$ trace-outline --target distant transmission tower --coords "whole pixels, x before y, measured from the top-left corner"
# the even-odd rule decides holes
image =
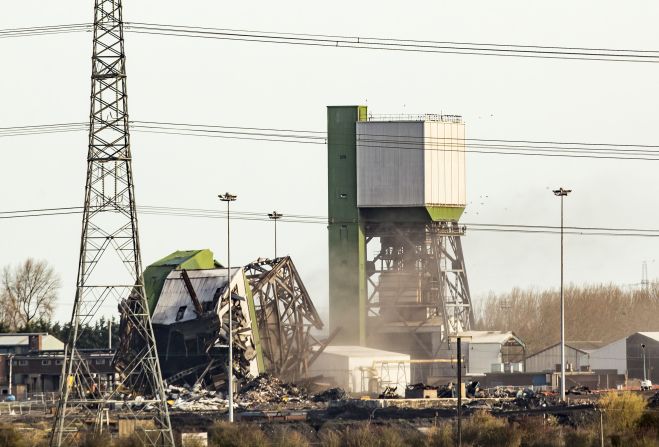
[[[71,322],[72,329],[66,346],[60,396],[50,442],[51,446],[80,444],[88,433],[100,433],[110,429],[110,418],[129,429],[133,427],[144,445],[167,446],[174,445],[151,321],[144,292],[135,203],[128,124],[125,60],[121,0],[95,0],[90,126],[85,199],[76,294]],[[85,331],[86,324],[93,321],[104,305],[118,305],[122,318],[122,340],[113,361],[115,373],[106,375],[97,372],[92,359],[81,353],[79,347],[87,335]]]
[[[647,261],[643,261],[642,266],[642,271],[641,286],[642,290],[648,292],[650,284],[648,274],[648,270]]]

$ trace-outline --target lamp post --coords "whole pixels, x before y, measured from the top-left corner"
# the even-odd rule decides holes
[[[230,249],[230,203],[236,200],[238,196],[226,192],[224,195],[218,195],[220,200],[227,203],[227,274],[228,304],[229,302],[228,317],[229,320],[228,325],[229,330],[228,337],[228,369],[227,373],[228,383],[228,395],[229,417],[229,421],[231,424],[234,420],[233,413],[233,342],[232,319],[232,299],[231,276]]]
[[[274,257],[276,260],[277,256],[277,220],[283,217],[283,214],[276,212],[278,211],[273,211],[272,213],[268,213],[268,217],[272,220],[274,221]]]
[[[461,347],[462,339],[471,340],[473,336],[464,334],[458,334],[449,337],[450,342],[454,340],[457,342],[457,415],[457,446],[462,447],[462,411],[461,407],[462,403],[462,345]]]
[[[641,344],[642,351],[643,365],[643,378],[644,382],[647,381],[646,366],[646,359],[645,350],[646,346],[643,342],[643,344]]]
[[[561,233],[560,270],[561,268],[560,277],[560,346],[561,368],[560,391],[560,397],[561,401],[565,401],[565,334],[564,311],[563,268],[563,260],[564,252],[563,248],[564,244],[564,240],[563,199],[573,190],[567,190],[562,187],[556,190],[553,190],[554,195],[560,197],[561,201]]]

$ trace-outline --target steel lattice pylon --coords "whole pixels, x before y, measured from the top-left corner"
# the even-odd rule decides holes
[[[50,446],[75,445],[83,441],[86,433],[106,431],[110,419],[144,419],[135,425],[144,445],[170,446],[174,444],[151,322],[144,291],[135,204],[128,123],[125,62],[121,0],[96,0],[95,5],[90,126],[85,200],[76,293],[71,322],[72,328],[65,352],[60,396],[50,442]],[[93,321],[101,307],[115,299],[122,315],[122,323],[131,335],[122,341],[114,361],[115,373],[104,378],[95,373],[90,359],[85,357],[78,348],[86,323]],[[113,269],[113,263],[126,268]],[[121,270],[126,272],[121,280]]]

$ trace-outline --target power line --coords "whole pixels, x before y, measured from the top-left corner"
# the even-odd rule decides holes
[[[565,234],[585,236],[642,237],[659,237],[659,229],[565,226]],[[482,231],[506,233],[545,234],[560,234],[560,227],[548,225],[473,223],[467,222],[463,224],[471,231]],[[155,206],[138,206],[138,213],[145,215],[159,215],[177,217],[225,219],[226,211],[207,209]],[[58,208],[50,208],[8,211],[0,211],[0,220],[33,217],[76,214],[82,214],[82,207],[60,207]],[[282,222],[328,225],[328,216],[293,214],[287,213]],[[266,212],[246,211],[231,211],[232,218],[241,221],[253,221],[270,222]],[[352,221],[336,221],[332,223],[352,223]]]
[[[511,44],[406,39],[379,37],[297,33],[204,27],[138,22],[125,22],[125,31],[141,34],[222,40],[304,46],[365,49],[370,50],[471,55],[506,57],[622,62],[655,63],[659,62],[659,51],[652,50],[601,48]],[[90,32],[92,28],[91,24],[68,24],[36,27],[17,28],[0,30],[0,38],[5,38],[80,32]]]
[[[517,140],[471,138],[459,139],[452,137],[395,137],[390,135],[360,134],[358,142],[360,147],[373,148],[384,150],[440,150],[444,152],[463,152],[480,154],[598,159],[659,161],[659,145],[620,143],[600,143]],[[134,132],[258,141],[323,145],[327,144],[327,133],[319,131],[213,125],[144,121],[131,121],[131,128]],[[0,137],[45,134],[60,132],[82,131],[87,129],[86,123],[64,123],[56,124],[6,127],[0,129]],[[435,148],[426,148],[425,143],[444,146]]]

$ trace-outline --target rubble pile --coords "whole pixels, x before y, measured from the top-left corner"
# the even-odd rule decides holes
[[[228,401],[218,392],[204,389],[198,386],[192,388],[188,387],[179,387],[170,385],[166,390],[167,400],[173,410],[192,411],[215,411],[228,408]]]
[[[348,397],[346,392],[342,388],[334,387],[336,388],[331,388],[325,391],[316,394],[311,398],[315,402],[326,402],[346,399]]]
[[[578,395],[584,395],[591,394],[592,392],[589,387],[585,386],[572,386],[567,390],[567,394]]]
[[[278,410],[284,407],[288,409],[318,409],[325,408],[327,402],[334,400],[341,400],[347,397],[346,392],[340,388],[331,388],[315,394],[309,393],[305,387],[287,383],[274,376],[262,374],[245,385],[238,395],[236,401],[240,408],[247,409],[272,410]]]
[[[306,390],[293,384],[287,384],[283,382],[278,378],[267,374],[262,374],[249,382],[241,389],[237,400],[241,406],[252,406],[256,404],[260,404],[280,402],[299,402],[309,400]]]

